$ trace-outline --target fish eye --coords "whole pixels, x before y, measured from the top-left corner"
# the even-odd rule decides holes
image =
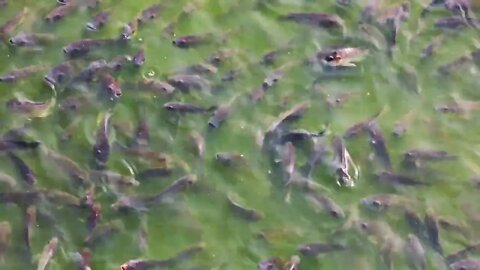
[[[373,200],[372,203],[373,206],[378,208],[379,207],[382,205],[380,201],[376,200]]]
[[[13,45],[15,44],[15,42],[13,38],[11,38],[10,40],[9,38],[9,43]]]
[[[360,225],[361,228],[365,230],[368,228],[368,223],[366,222],[362,222]]]
[[[332,210],[329,212],[333,217],[337,218],[341,216],[340,215],[338,211]]]
[[[328,62],[334,61],[335,59],[335,57],[331,55],[330,55],[326,57],[325,56],[325,60]]]
[[[128,266],[126,265],[121,265],[120,268],[122,270],[128,270]]]

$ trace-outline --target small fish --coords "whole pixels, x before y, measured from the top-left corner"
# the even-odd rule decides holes
[[[21,47],[38,48],[43,45],[47,45],[51,43],[56,39],[55,35],[48,33],[31,33],[19,32],[19,33],[9,39],[9,42],[12,46],[17,47]]]
[[[136,129],[134,133],[134,141],[135,145],[140,146],[146,146],[149,144],[150,138],[150,129],[147,120],[143,117],[141,117],[139,121]]]
[[[211,88],[210,83],[209,81],[205,79],[198,75],[193,75],[177,74],[179,75],[174,75],[169,77],[167,80],[168,83],[177,89],[187,92],[193,89],[196,90],[206,90]]]
[[[92,82],[97,79],[98,74],[99,75],[110,70],[110,66],[108,62],[107,61],[103,59],[99,59],[91,62],[74,78],[73,77],[73,81],[80,82]]]
[[[86,224],[87,222],[87,228],[89,232],[92,232],[94,230],[98,223],[101,217],[101,205],[98,203],[94,203],[90,209],[89,210],[89,214],[87,217]]]
[[[139,171],[136,173],[138,179],[142,179],[156,177],[164,177],[169,176],[172,174],[172,170],[169,168],[157,167],[153,167],[155,168],[150,168]]]
[[[464,259],[450,264],[450,268],[453,270],[480,270],[480,259],[472,258],[468,258],[470,259]]]
[[[100,182],[100,183],[104,183],[119,186],[139,186],[140,182],[133,177],[120,174],[116,172],[103,170],[92,170],[88,173],[90,173],[90,177],[92,180],[96,180]]]
[[[91,259],[92,255],[90,249],[86,248],[84,248],[81,253],[81,258],[79,262],[79,266],[78,270],[91,270]]]
[[[359,175],[359,170],[354,163],[346,147],[343,139],[339,136],[335,136],[332,140],[332,145],[334,152],[334,161],[335,171],[337,175],[337,182],[340,186],[344,186],[353,187],[355,184],[355,180],[357,180]],[[350,165],[352,165],[353,170],[354,174],[350,176]]]
[[[337,107],[341,105],[353,97],[361,95],[361,92],[345,92],[347,93],[342,93],[331,95],[327,95],[326,98],[326,103],[331,107]]]
[[[47,116],[51,113],[52,109],[55,105],[56,101],[55,97],[53,97],[48,101],[34,101],[23,98],[18,97],[10,99],[6,102],[6,106],[7,110],[13,113],[29,117],[36,118],[42,118]]]
[[[17,187],[17,181],[11,176],[5,173],[1,172],[0,173],[0,182],[2,185],[1,184],[2,188],[4,183],[6,185],[10,188],[6,190],[15,190]]]
[[[215,160],[220,164],[224,166],[232,166],[237,164],[237,165],[242,162],[245,162],[245,157],[243,154],[236,152],[220,152],[216,154],[215,155]]]
[[[262,99],[265,95],[265,89],[262,87],[257,87],[253,89],[252,90],[248,95],[248,97],[252,102],[256,103]]]
[[[395,123],[392,132],[393,135],[398,138],[404,135],[409,129],[414,119],[415,115],[414,111],[412,110],[411,110],[402,117],[396,122]]]
[[[353,67],[357,65],[352,62],[357,62],[363,60],[368,54],[370,52],[366,49],[357,48],[349,47],[342,48],[336,49],[329,53],[322,59],[324,64],[328,66],[339,67],[337,66],[344,67]]]
[[[387,183],[392,185],[394,186],[398,185],[407,186],[424,186],[429,185],[429,183],[423,182],[407,176],[391,173],[393,172],[387,171],[381,171],[375,175],[377,179],[381,182]]]
[[[132,62],[134,66],[139,67],[143,65],[144,65],[145,61],[145,53],[143,48],[141,48],[133,57]]]
[[[457,156],[449,154],[448,152],[442,150],[420,149],[414,149],[409,151],[404,154],[404,162],[406,162],[410,164],[413,163],[424,161],[437,161],[452,160],[457,158]]]
[[[237,69],[232,69],[228,71],[221,79],[222,82],[231,82],[235,80],[241,76],[241,71]]]
[[[110,119],[112,115],[112,111],[109,111],[104,114],[99,123],[96,133],[96,140],[92,150],[96,165],[101,168],[105,166],[108,160],[110,153],[110,144],[108,136],[109,132]]]
[[[434,24],[437,28],[445,30],[457,30],[463,28],[470,26],[469,25],[468,21],[464,18],[459,16],[452,16],[450,17],[446,17],[438,19]]]
[[[368,131],[368,126],[380,116],[384,111],[384,108],[367,119],[354,124],[346,130],[343,136],[343,138],[348,139],[350,139],[358,137],[359,135],[364,133]]]
[[[376,156],[379,158],[383,165],[387,170],[392,170],[392,168],[390,156],[387,148],[385,139],[381,130],[379,126],[376,122],[372,122],[368,124],[368,129],[370,140],[370,144],[374,151]]]
[[[199,157],[203,158],[205,154],[206,148],[205,141],[203,137],[197,132],[193,131],[190,135],[191,142],[193,143],[194,151],[195,154]]]
[[[60,154],[50,150],[47,150],[46,154],[46,158],[50,160],[57,165],[58,168],[64,173],[70,177],[72,181],[76,183],[87,184],[90,180],[88,172],[82,168],[75,162],[66,156]]]
[[[264,217],[263,213],[262,213],[257,210],[249,208],[247,208],[241,205],[232,199],[230,195],[228,196],[227,197],[229,206],[236,215],[248,221],[252,222],[256,222],[264,218]]]
[[[118,71],[122,69],[126,64],[131,62],[132,61],[132,57],[128,55],[121,55],[112,59],[109,63],[109,67],[113,69],[114,71]]]
[[[138,24],[134,22],[129,22],[129,23],[123,26],[120,36],[120,40],[128,41],[129,40],[136,34],[138,26]]]
[[[236,51],[229,49],[223,49],[214,53],[208,57],[207,62],[208,63],[218,68],[219,67],[226,62],[227,59],[231,58],[235,55]]]
[[[425,61],[426,59],[431,58],[442,44],[443,44],[445,40],[445,36],[444,35],[440,35],[436,37],[422,50],[422,52],[420,56],[422,61]]]
[[[10,242],[12,231],[12,229],[10,223],[3,221],[5,222],[0,222],[0,265],[4,265],[5,263],[5,258],[6,252],[9,246],[10,246]]]
[[[272,257],[261,261],[258,265],[258,270],[283,270],[283,266],[284,264],[282,260],[280,258],[276,257]]]
[[[24,226],[23,231],[23,235],[25,243],[26,252],[28,253],[28,257],[31,261],[31,257],[32,251],[31,253],[32,245],[32,240],[34,233],[34,231],[37,225],[37,211],[35,206],[29,206],[25,211],[24,216],[24,220],[23,224]]]
[[[208,121],[208,126],[213,129],[219,128],[227,119],[230,116],[232,109],[233,104],[232,104],[235,99],[234,97],[230,102],[221,104],[215,109],[212,115]]]
[[[330,29],[331,28],[343,28],[344,24],[341,18],[335,15],[326,14],[326,13],[315,12],[307,13],[290,13],[286,15],[280,16],[280,20],[291,21],[301,24],[309,25],[315,27]]]
[[[23,20],[28,12],[28,8],[25,7],[12,18],[6,21],[4,24],[0,25],[0,39],[5,39]]]
[[[470,245],[459,251],[446,257],[445,259],[448,265],[453,263],[467,258],[470,253],[476,252],[480,250],[480,243],[477,243]]]
[[[183,49],[188,49],[198,47],[212,42],[213,40],[213,34],[209,33],[204,34],[192,35],[187,35],[178,37],[172,41],[172,43],[175,47]]]
[[[457,101],[440,104],[435,106],[435,110],[444,113],[450,113],[463,114],[476,110],[480,109],[480,102],[478,101],[463,100],[459,100]]]
[[[158,17],[158,16],[162,10],[162,6],[159,4],[156,4],[152,5],[143,10],[142,11],[140,15],[137,19],[137,22],[140,24],[144,23],[148,21],[151,21]]]
[[[437,218],[431,210],[427,210],[424,220],[425,225],[428,238],[434,250],[436,250],[438,253],[443,254],[443,249],[440,243],[439,223]]]
[[[57,65],[52,68],[49,72],[49,73],[44,76],[44,81],[53,89],[55,89],[58,85],[65,84],[70,78],[73,72],[73,68],[70,62],[66,62]]]
[[[264,65],[273,65],[276,61],[278,57],[282,54],[286,53],[288,54],[292,48],[292,41],[291,41],[285,46],[283,46],[281,47],[268,52],[262,56],[260,63]]]
[[[23,80],[36,73],[37,73],[43,69],[43,66],[37,65],[31,65],[18,69],[14,70],[2,75],[0,75],[0,82],[9,83],[14,83]]]
[[[112,44],[116,41],[112,39],[81,39],[83,40],[76,41],[71,43],[64,47],[63,46],[63,51],[66,56],[73,58],[80,57],[85,55],[92,51],[92,50],[100,48],[103,46],[107,46]]]
[[[403,84],[407,91],[412,92],[416,94],[420,94],[421,91],[418,80],[417,73],[416,69],[412,66],[408,65],[403,65],[397,69],[397,77],[399,81]]]
[[[197,64],[191,65],[185,68],[183,71],[184,72],[188,74],[207,75],[212,75],[217,73],[218,72],[218,68],[215,66],[208,63],[199,63],[201,64]]]
[[[262,86],[264,90],[266,90],[274,86],[280,80],[284,77],[286,73],[286,69],[283,67],[282,67],[275,70],[268,75],[267,76],[263,81]]]
[[[302,255],[310,257],[315,257],[321,254],[336,252],[342,251],[346,250],[346,247],[342,245],[338,244],[330,243],[322,243],[317,242],[313,243],[309,243],[300,245],[297,249]]]
[[[108,21],[110,17],[111,13],[110,11],[102,11],[93,16],[90,20],[86,25],[86,29],[90,31],[97,31],[104,27],[105,25]]]
[[[427,239],[425,228],[424,224],[422,220],[415,210],[412,209],[407,207],[405,210],[404,215],[405,220],[411,231],[413,231],[419,238],[423,239]]]
[[[56,6],[50,13],[46,15],[45,19],[48,23],[52,23],[57,22],[61,20],[66,16],[74,12],[78,7],[77,5],[73,3],[68,3],[70,4]]]
[[[59,241],[57,237],[54,237],[48,242],[46,246],[44,246],[42,253],[41,253],[37,268],[37,270],[45,270],[51,259],[52,259],[56,252],[58,247],[58,243]]]
[[[331,198],[326,195],[316,191],[312,189],[308,189],[305,194],[306,198],[314,204],[319,206],[331,216],[337,219],[341,219],[345,218],[345,214],[342,208]]]
[[[145,79],[137,83],[137,88],[144,89],[154,92],[155,94],[159,94],[161,95],[165,94],[169,95],[173,93],[175,91],[175,87],[170,84],[169,83],[154,79]]]
[[[36,182],[37,184],[37,179],[34,172],[33,171],[22,159],[11,152],[10,153],[9,151],[8,156],[14,165],[17,169],[21,177],[25,182],[25,183],[31,187],[35,186]]]
[[[413,234],[408,234],[406,243],[405,248],[405,252],[407,256],[409,264],[411,264],[412,265],[414,269],[418,269],[425,270],[426,268],[426,253],[424,248],[419,238]]]
[[[292,122],[299,119],[300,118],[308,111],[310,107],[310,103],[308,102],[302,102],[295,105],[290,109],[280,114],[278,118],[272,124],[267,131],[267,133],[271,133],[273,132],[279,127],[284,124],[288,122]]]
[[[75,207],[77,207],[81,206],[81,202],[80,198],[76,197],[76,196],[66,192],[58,190],[40,190],[39,192],[42,197],[46,199],[48,201],[56,205],[67,205]]]
[[[363,23],[367,22],[371,22],[374,18],[378,10],[380,2],[380,0],[370,0],[363,10],[362,10],[360,22]]]
[[[135,156],[150,161],[156,165],[158,166],[169,167],[171,162],[171,158],[169,155],[152,150],[142,147],[129,147],[116,143],[116,145],[120,151],[121,151],[129,155]]]
[[[37,149],[40,145],[40,142],[32,141],[34,142],[30,142],[19,140],[14,139],[16,138],[8,139],[8,136],[7,139],[0,139],[0,151],[19,150]]]
[[[296,154],[294,145],[290,142],[287,142],[280,152],[281,164],[283,168],[283,170],[286,176],[285,178],[285,182],[288,186],[291,183],[295,170]]]
[[[217,109],[217,106],[212,106],[207,108],[196,105],[180,102],[168,102],[163,105],[165,109],[171,112],[184,113],[208,113],[213,111]]]
[[[403,196],[394,194],[375,194],[364,198],[361,200],[361,204],[371,210],[379,212],[384,212],[389,209],[393,207],[405,207],[411,204],[412,202],[411,200]]]
[[[106,73],[101,75],[101,81],[102,87],[111,97],[118,98],[122,96],[122,89],[120,85],[111,74]]]
[[[305,141],[310,139],[320,137],[324,135],[326,131],[324,130],[323,130],[319,132],[311,132],[306,130],[300,129],[296,129],[298,130],[290,130],[283,133],[281,135],[279,139],[280,143],[283,144],[290,142],[294,143],[299,142]]]
[[[450,75],[461,70],[462,67],[472,62],[473,62],[471,57],[469,56],[462,56],[452,61],[443,65],[438,68],[437,70],[440,75],[445,76]]]
[[[102,242],[104,242],[122,231],[123,231],[124,227],[123,223],[119,220],[115,220],[96,226],[93,230],[87,237],[84,242],[85,245],[90,248],[94,248],[95,247]]]

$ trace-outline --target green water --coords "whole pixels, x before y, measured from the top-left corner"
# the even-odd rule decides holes
[[[434,184],[427,187],[404,187],[393,190],[415,201],[415,208],[421,215],[430,207],[440,216],[466,223],[470,232],[470,239],[442,230],[441,241],[446,255],[459,250],[462,242],[474,242],[479,224],[472,217],[478,209],[478,190],[473,189],[469,177],[480,172],[477,127],[480,119],[475,111],[466,116],[441,114],[433,109],[435,105],[457,99],[478,100],[478,68],[470,64],[447,76],[438,75],[438,67],[472,51],[479,44],[478,33],[470,29],[448,34],[434,57],[423,63],[419,59],[421,51],[440,31],[433,28],[433,21],[448,14],[440,10],[422,20],[418,15],[427,1],[412,1],[411,17],[401,28],[398,45],[391,59],[383,49],[370,49],[370,55],[356,67],[354,73],[323,77],[313,89],[312,82],[321,74],[300,63],[321,49],[332,45],[357,46],[368,44],[371,39],[342,38],[308,26],[278,21],[277,16],[288,12],[315,11],[337,14],[345,20],[347,37],[358,37],[357,22],[366,0],[350,7],[337,7],[334,1],[285,0],[265,1],[270,9],[257,9],[255,0],[198,0],[198,7],[189,15],[180,17],[175,29],[176,35],[215,33],[218,37],[231,31],[227,43],[215,42],[195,49],[183,50],[173,46],[162,30],[176,18],[188,1],[161,1],[167,6],[159,18],[143,26],[128,45],[97,50],[88,57],[110,59],[119,54],[133,54],[140,48],[145,48],[146,64],[138,70],[127,68],[114,75],[120,82],[130,82],[149,77],[165,80],[165,76],[193,64],[201,63],[218,50],[228,48],[237,52],[210,79],[215,86],[224,74],[233,68],[240,69],[241,76],[233,82],[223,82],[223,90],[212,93],[178,93],[171,97],[125,88],[123,95],[115,105],[104,100],[93,99],[87,108],[77,113],[65,114],[56,106],[48,117],[28,119],[12,113],[0,105],[0,133],[27,124],[29,137],[42,143],[44,147],[69,157],[85,168],[91,166],[92,152],[98,120],[109,108],[113,108],[112,125],[123,127],[110,131],[111,142],[127,143],[140,118],[144,117],[150,127],[150,149],[171,155],[176,164],[172,176],[141,181],[140,186],[124,190],[128,194],[152,194],[160,191],[182,175],[192,173],[198,175],[198,183],[169,204],[157,206],[143,214],[121,214],[109,208],[117,197],[110,189],[98,189],[96,195],[103,208],[102,222],[120,219],[126,227],[121,232],[93,249],[92,269],[116,269],[127,260],[138,258],[169,258],[192,244],[205,243],[205,250],[178,270],[198,266],[202,269],[256,269],[259,261],[276,255],[285,259],[297,253],[297,246],[304,243],[336,241],[351,246],[348,250],[312,258],[302,257],[301,269],[387,269],[380,256],[378,246],[355,231],[333,237],[332,233],[346,221],[336,221],[324,213],[318,213],[306,202],[302,191],[293,188],[290,203],[286,203],[282,176],[258,143],[258,135],[264,133],[279,114],[304,101],[310,101],[310,110],[291,127],[318,131],[328,126],[328,143],[332,135],[341,135],[350,126],[386,108],[378,121],[384,133],[394,168],[399,171],[404,152],[416,148],[439,149],[458,156],[458,160],[436,163],[428,167],[436,173],[423,178]],[[28,16],[12,33],[24,32],[54,33],[57,40],[39,52],[13,49],[6,44],[0,44],[0,73],[32,64],[41,64],[48,68],[64,61],[63,46],[78,39],[117,37],[123,24],[134,19],[141,10],[158,1],[104,0],[97,11],[83,9],[50,26],[42,19],[55,5],[55,0],[29,1],[12,1],[8,6],[0,11],[0,24],[12,17],[23,7],[28,7]],[[373,180],[372,174],[381,168],[372,158],[367,135],[346,142],[352,157],[362,170],[355,188],[339,187],[327,166],[318,166],[312,178],[331,191],[330,195],[346,212],[348,218],[360,208],[360,200],[369,195],[393,191]],[[85,221],[87,211],[60,205],[44,204],[38,206],[49,211],[66,234],[48,269],[73,269],[71,253],[81,251],[87,232]],[[0,204],[0,221],[11,222],[12,238],[1,269],[33,269],[25,261],[24,252],[22,207]],[[81,197],[84,191],[74,186],[40,151],[17,152],[37,175],[39,187],[63,190]],[[208,130],[208,114],[174,116],[161,106],[169,100],[182,101],[207,106],[231,101],[236,96],[231,115],[219,129]],[[19,83],[0,85],[0,104],[19,94],[33,100],[48,100],[53,93],[41,79],[48,70]],[[297,63],[277,85],[267,92],[264,99],[254,104],[245,97],[273,70],[287,63]],[[125,175],[151,167],[147,162],[114,149],[108,162],[108,169]],[[245,205],[263,212],[265,218],[253,224],[236,216],[228,206],[225,194],[233,194]],[[372,216],[362,210],[360,216],[387,222],[402,240],[409,232],[401,211],[394,210]],[[396,74],[398,67],[407,64],[415,68],[421,90],[420,95],[410,92]],[[32,254],[39,254],[56,232],[47,224],[39,222],[32,240]],[[101,31],[87,34],[83,27],[92,15],[104,8],[112,11],[111,19]],[[263,54],[285,45],[292,39],[295,45],[270,68],[258,64]],[[221,167],[214,158],[217,152],[239,152],[245,156],[245,163],[235,167]],[[336,94],[349,91],[361,93],[334,109],[327,107],[324,94]],[[412,125],[404,137],[396,138],[391,135],[394,123],[413,110]],[[189,135],[194,130],[205,138],[206,151],[204,160],[193,155]],[[6,155],[0,155],[0,171],[16,177],[19,189],[24,189],[17,172]],[[425,241],[429,269],[442,269],[439,256]],[[148,249],[140,250],[137,237],[142,221],[147,225]],[[96,93],[97,89],[59,90],[56,103],[73,94]],[[403,254],[401,250],[394,257],[395,269],[409,269]],[[298,148],[296,165],[299,170],[308,159],[308,152]],[[73,137],[67,141],[59,140],[62,133],[74,120]],[[261,230],[277,235],[267,242],[255,236]]]

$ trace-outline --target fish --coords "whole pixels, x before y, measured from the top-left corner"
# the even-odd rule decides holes
[[[189,49],[199,47],[199,46],[207,44],[213,41],[213,34],[211,33],[207,33],[205,34],[187,35],[178,37],[173,40],[172,39],[172,44],[176,47],[182,49]]]
[[[167,269],[174,268],[176,269],[178,264],[191,259],[199,253],[204,250],[206,245],[203,243],[199,243],[191,246],[181,251],[171,258],[162,260],[156,259],[136,259],[130,260],[124,263],[120,266],[120,270],[136,270],[159,269],[163,269],[163,268]]]
[[[37,266],[37,270],[44,270],[48,267],[47,266],[55,254],[57,250],[59,242],[59,240],[57,237],[53,237],[44,247],[42,252]]]
[[[25,67],[13,70],[5,74],[1,75],[0,76],[0,82],[7,83],[13,83],[26,79],[31,76],[43,70],[43,66],[39,65],[31,65]]]
[[[435,108],[436,111],[444,113],[448,113],[463,114],[468,113],[472,111],[480,109],[480,102],[478,101],[462,100],[459,100],[451,102],[436,105]]]
[[[382,164],[386,169],[391,171],[392,169],[391,161],[390,157],[384,136],[379,126],[376,122],[372,122],[368,124],[368,131],[370,139],[370,144],[377,158],[379,158]]]
[[[150,129],[147,121],[145,117],[141,117],[139,121],[136,129],[134,133],[134,144],[137,146],[146,146],[149,144],[150,140]]]
[[[211,88],[210,82],[207,80],[198,75],[177,74],[172,76],[168,77],[167,82],[176,89],[180,90],[181,91],[187,92],[193,89],[194,90],[206,90]]]
[[[146,219],[142,219],[141,222],[139,230],[137,236],[137,242],[140,250],[145,251],[149,250],[148,249],[148,226],[146,221],[144,220]]]
[[[132,61],[132,57],[128,55],[121,55],[112,59],[108,64],[109,67],[115,71],[118,71],[122,69],[126,64],[131,62]]]
[[[136,87],[140,90],[144,90],[151,91],[156,94],[163,95],[169,95],[175,92],[175,87],[168,83],[169,82],[165,82],[155,79],[145,79],[136,83]]]
[[[4,8],[4,7],[8,6],[8,0],[0,0],[0,7]]]
[[[92,150],[96,165],[100,168],[103,168],[106,164],[110,155],[110,144],[108,136],[109,132],[110,119],[112,115],[112,111],[107,111],[102,117],[98,125],[96,133],[96,138],[95,143]]]
[[[291,68],[292,65],[291,64],[287,64],[283,66],[276,69],[269,74],[264,79],[262,85],[263,89],[266,90],[274,86],[280,80],[284,77],[288,69]]]
[[[101,217],[101,204],[95,202],[89,210],[89,213],[86,220],[87,226],[88,231],[91,232],[94,230],[98,223]]]
[[[261,212],[257,210],[251,208],[247,208],[241,205],[233,199],[231,195],[228,195],[227,198],[230,209],[232,210],[234,214],[241,218],[251,222],[256,222],[264,218],[264,214]]]
[[[134,156],[150,161],[158,166],[169,167],[171,162],[171,158],[169,155],[152,150],[142,147],[129,147],[119,144],[121,143],[116,143],[117,148],[124,153],[125,153],[129,155]]]
[[[105,25],[109,20],[111,15],[111,11],[103,11],[96,14],[91,18],[89,22],[86,23],[86,29],[90,31],[97,31],[104,27]]]
[[[120,85],[115,79],[113,76],[107,73],[105,73],[101,75],[101,81],[102,87],[110,96],[114,98],[118,98],[122,96],[122,89]]]
[[[309,257],[315,257],[321,254],[337,252],[346,250],[346,247],[342,245],[333,243],[325,243],[315,242],[313,243],[309,243],[298,246],[297,251],[301,253],[303,255]]]
[[[283,262],[280,258],[276,257],[272,257],[261,261],[258,264],[258,270],[283,270]]]
[[[94,49],[98,49],[104,46],[110,46],[116,42],[115,40],[111,39],[81,39],[83,40],[76,41],[69,44],[62,48],[65,55],[71,58],[75,58],[87,55],[89,53]]]
[[[220,127],[229,117],[232,111],[233,103],[235,99],[234,97],[232,100],[226,103],[221,104],[216,107],[208,121],[208,127],[212,129],[216,129]]]
[[[432,57],[439,48],[444,42],[445,41],[445,37],[444,35],[441,35],[434,37],[432,41],[422,50],[420,57],[421,60],[424,61],[427,59]]]
[[[370,210],[378,212],[384,212],[393,207],[407,207],[412,204],[412,201],[408,198],[401,195],[391,194],[376,194],[365,197],[361,201],[361,205],[365,207]]]
[[[438,19],[434,24],[437,28],[444,30],[458,30],[469,26],[469,22],[462,17],[458,16],[449,16],[451,17],[446,17]]]
[[[13,139],[15,138],[10,139],[6,138],[8,139],[0,139],[0,151],[20,150],[24,150],[35,149],[39,147],[41,143],[36,141],[29,142],[21,140]]]
[[[47,159],[51,160],[63,173],[69,176],[74,183],[78,183],[84,185],[90,183],[89,173],[79,165],[70,158],[59,153],[57,153],[51,150],[47,150],[45,155]]]
[[[73,72],[73,67],[70,62],[64,62],[53,67],[44,77],[44,81],[53,89],[54,89],[58,86],[67,82],[70,78]]]
[[[81,199],[76,196],[66,192],[58,190],[47,190],[41,189],[43,190],[39,190],[39,195],[46,200],[56,205],[66,205],[76,207],[80,207],[81,205]]]
[[[342,19],[337,16],[319,12],[307,12],[303,13],[291,13],[283,15],[278,18],[283,21],[291,21],[300,24],[308,25],[310,26],[329,29],[334,28],[339,28],[343,29],[344,23]]]
[[[84,241],[85,245],[90,248],[94,248],[102,242],[104,242],[109,239],[118,234],[124,230],[124,225],[121,221],[116,219],[117,220],[110,221],[106,223],[96,226],[89,234]]]
[[[361,95],[361,92],[345,92],[347,93],[342,93],[331,95],[327,95],[325,99],[328,106],[333,108],[341,105],[353,97]]]
[[[95,180],[97,180],[97,182],[109,184],[117,186],[139,186],[140,182],[133,177],[124,175],[121,174],[113,171],[99,170],[91,170],[89,171],[90,177],[90,179]]]
[[[190,174],[181,177],[173,182],[172,184],[157,194],[152,195],[122,196],[113,204],[110,206],[115,210],[124,210],[128,209],[139,210],[146,210],[150,207],[156,204],[164,202],[168,199],[191,186],[197,182],[197,178],[196,175]]]
[[[415,112],[412,110],[403,115],[399,120],[394,123],[394,128],[393,126],[392,134],[397,138],[402,137],[409,129],[413,121],[415,116]]]
[[[12,229],[10,223],[5,221],[1,222],[0,223],[0,265],[4,265],[5,263],[5,257],[7,250],[9,247],[12,233]]]
[[[300,129],[295,129],[297,130],[293,130],[287,131],[281,134],[280,139],[279,137],[280,144],[284,144],[288,142],[296,143],[297,142],[305,141],[309,139],[320,137],[324,135],[326,131],[327,130],[323,130],[318,132],[311,132],[306,130]]]
[[[345,218],[345,214],[341,206],[336,203],[333,199],[326,195],[314,190],[308,187],[305,193],[306,198],[315,205],[317,205],[325,211],[331,216],[334,218],[339,219],[343,219]]]
[[[442,150],[422,149],[413,149],[404,153],[404,162],[408,163],[409,164],[415,163],[423,161],[439,161],[452,160],[457,159],[457,156],[450,154],[446,151]]]
[[[231,49],[222,49],[218,51],[209,56],[206,61],[207,63],[212,65],[218,68],[219,67],[227,61],[227,59],[229,59],[233,57],[236,53],[236,51]]]
[[[145,53],[143,48],[141,48],[133,57],[132,62],[134,66],[139,67],[143,65],[144,65],[145,61]]]
[[[469,259],[464,259],[450,264],[450,268],[453,270],[480,270],[480,259],[474,258],[467,258]]]
[[[322,59],[322,63],[328,66],[339,67],[354,67],[357,65],[353,62],[357,62],[363,60],[370,52],[366,49],[350,47],[343,47],[345,48],[340,48],[333,50],[329,53]]]
[[[0,39],[4,39],[22,22],[29,11],[28,8],[25,7],[20,11],[12,18],[6,21],[4,24],[0,25]]]
[[[215,154],[215,160],[220,164],[224,166],[230,166],[237,165],[242,162],[245,162],[245,157],[243,154],[236,152],[220,152]]]
[[[353,161],[346,147],[343,139],[339,136],[335,136],[332,140],[332,145],[334,152],[334,163],[335,171],[337,175],[337,184],[341,186],[345,186],[352,187],[355,185],[355,182],[358,178],[359,174],[359,170]],[[353,170],[354,174],[350,176],[350,165],[352,165]]]
[[[445,64],[439,67],[437,70],[440,75],[445,76],[450,75],[461,70],[462,67],[472,62],[473,62],[471,57],[469,56],[461,56],[451,62]]]
[[[92,255],[90,249],[86,248],[84,248],[81,252],[81,259],[79,263],[79,267],[78,270],[91,270],[91,259]]]
[[[411,231],[420,238],[423,239],[427,239],[428,237],[426,234],[425,226],[422,219],[421,218],[416,211],[412,208],[407,207],[405,210],[404,214],[404,218]]]
[[[321,140],[315,140],[314,142],[313,149],[307,162],[305,169],[306,174],[305,172],[306,177],[310,179],[312,176],[314,170],[319,162],[326,156],[327,150],[326,144]]]
[[[218,68],[215,66],[208,63],[200,63],[198,64],[194,64],[187,67],[183,69],[184,70],[179,73],[193,74],[202,75],[212,75],[217,73],[218,72]]]
[[[376,174],[375,173],[375,177],[381,182],[389,184],[394,186],[398,185],[405,186],[425,186],[429,185],[429,183],[423,182],[408,176],[401,175],[393,173],[389,171],[382,171]]]
[[[470,254],[479,250],[480,250],[480,243],[475,243],[473,244],[468,246],[457,252],[450,255],[446,256],[445,260],[448,265],[452,264],[456,262],[467,258],[469,254]]]
[[[48,33],[32,33],[20,32],[10,38],[9,41],[10,44],[15,47],[23,47],[38,48],[38,47],[43,45],[47,45],[55,41],[56,37],[54,34]]]
[[[198,132],[194,131],[190,134],[189,138],[192,140],[190,140],[193,144],[194,152],[196,156],[203,158],[205,154],[206,148],[206,146],[204,138]]]
[[[25,98],[17,97],[10,99],[6,102],[6,108],[9,112],[34,118],[43,118],[49,115],[54,107],[56,102],[55,95],[48,101],[33,101]]]
[[[281,47],[270,51],[264,54],[261,59],[260,63],[263,65],[269,66],[274,64],[279,56],[282,54],[289,54],[292,48],[292,45],[293,41],[289,41],[287,45]]]
[[[120,40],[126,41],[131,40],[136,33],[138,29],[138,23],[134,22],[130,22],[126,24],[125,24],[122,29],[120,35]]]
[[[53,23],[57,22],[61,20],[66,16],[69,15],[78,9],[78,5],[77,5],[73,3],[67,3],[69,4],[61,5],[57,6],[52,10],[45,16],[45,21],[49,23]]]
[[[290,109],[280,114],[278,118],[274,121],[270,127],[268,128],[267,133],[271,133],[275,131],[277,128],[286,123],[295,121],[302,117],[309,109],[310,107],[310,102],[306,101],[308,102],[302,102],[295,105]]]
[[[81,6],[85,6],[89,8],[94,8],[98,6],[102,0],[57,0],[57,3],[60,5],[64,5],[73,4]]]
[[[172,169],[168,168],[159,167],[155,167],[153,168],[144,169],[142,170],[137,172],[137,174],[136,174],[138,179],[142,179],[154,177],[161,177],[170,176],[172,173]]]
[[[171,112],[184,113],[208,113],[216,110],[218,106],[202,107],[197,105],[186,103],[180,102],[176,102],[172,101],[174,102],[168,102],[163,105],[163,107],[167,110]]]
[[[98,75],[108,71],[111,69],[109,63],[104,59],[98,59],[100,60],[95,60],[89,63],[77,76],[73,78],[73,81],[82,82],[92,82],[97,79]]]
[[[34,187],[38,180],[37,179],[35,174],[31,168],[19,157],[11,152],[8,152],[8,156],[18,171],[21,177],[29,187]]]
[[[141,11],[141,15],[137,18],[137,22],[140,24],[156,19],[162,10],[162,5],[160,4],[154,4]]]
[[[384,107],[383,109],[373,115],[367,119],[354,124],[346,130],[343,136],[344,139],[352,139],[358,137],[359,135],[364,133],[368,131],[368,126],[380,116],[385,110]]]
[[[13,191],[11,192],[1,192],[0,195],[0,203],[13,203],[19,205],[30,205],[34,203],[39,200],[40,194],[37,192],[33,191],[21,192]]]
[[[7,185],[9,189],[6,190],[15,190],[17,187],[17,183],[15,179],[11,176],[5,173],[1,172],[0,173],[0,183],[2,184],[1,186],[3,187],[3,184]]]
[[[31,259],[32,251],[31,253],[32,245],[32,240],[34,233],[34,231],[37,225],[37,211],[35,206],[30,206],[25,210],[24,217],[22,236],[24,237],[26,251],[27,253],[28,259],[31,260]]]
[[[266,93],[264,88],[262,87],[257,87],[253,89],[249,92],[248,97],[253,103],[256,103],[262,99],[264,99],[263,98],[265,94]]]
[[[397,77],[399,81],[403,84],[407,91],[412,92],[418,95],[422,92],[421,91],[418,80],[417,73],[416,69],[412,66],[408,65],[403,65],[397,69]]]
[[[424,270],[426,269],[426,253],[424,248],[419,238],[413,234],[408,234],[406,243],[405,248],[405,253],[406,253],[409,264],[415,269],[419,269]]]
[[[241,76],[242,72],[240,70],[236,69],[232,69],[228,71],[221,79],[222,82],[231,82],[235,80]]]
[[[438,253],[443,254],[443,249],[441,245],[440,240],[439,223],[437,218],[434,213],[430,210],[427,210],[424,219],[425,226],[428,238],[434,250],[436,250]]]
[[[280,152],[281,164],[283,168],[283,170],[285,174],[285,182],[287,186],[291,183],[295,170],[296,155],[294,146],[291,142],[287,142]]]

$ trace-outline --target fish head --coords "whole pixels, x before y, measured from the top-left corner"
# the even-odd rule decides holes
[[[262,261],[258,264],[258,270],[281,270],[281,266],[282,264],[279,258],[269,258],[269,259]]]
[[[20,111],[23,107],[24,103],[21,99],[17,98],[12,98],[6,102],[6,108],[11,111]]]
[[[379,198],[375,196],[370,196],[372,197],[368,197],[361,200],[361,204],[367,208],[367,209],[380,212],[386,210],[387,207],[388,209],[388,204],[383,201]]]
[[[24,33],[20,33],[14,36],[9,39],[9,43],[13,46],[23,46],[32,45],[34,44],[34,40],[28,35]]]

